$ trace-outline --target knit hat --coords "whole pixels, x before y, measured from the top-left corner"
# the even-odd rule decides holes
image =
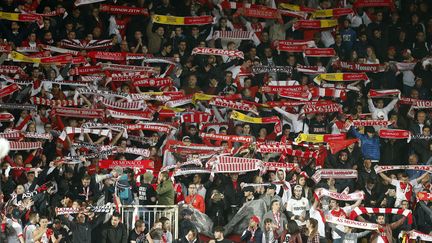
[[[260,222],[260,220],[258,216],[254,215],[249,219],[255,222],[257,224],[261,223]]]

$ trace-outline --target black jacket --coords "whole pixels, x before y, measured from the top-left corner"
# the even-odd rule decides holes
[[[112,227],[111,222],[109,222],[103,226],[102,232],[101,243],[127,243],[128,235],[128,233],[125,225],[121,223],[116,227]]]

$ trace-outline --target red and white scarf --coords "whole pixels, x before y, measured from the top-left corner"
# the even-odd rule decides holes
[[[194,112],[192,113],[186,113],[181,115],[180,120],[183,123],[195,123],[210,122],[212,115],[204,112]]]
[[[10,141],[10,150],[13,151],[31,150],[33,150],[42,148],[42,142],[22,142]]]
[[[303,106],[303,110],[305,114],[321,113],[325,113],[342,112],[342,108],[341,104],[332,102],[330,101],[324,101],[320,102],[321,101],[318,102],[308,103]]]
[[[432,172],[432,165],[397,165],[379,166],[378,165],[374,167],[376,173],[380,173],[385,171],[396,170],[419,170],[423,171]]]
[[[105,97],[100,97],[98,100],[106,107],[111,109],[128,110],[144,110],[147,106],[145,102],[143,101],[134,101],[126,102],[128,101],[123,102],[117,101],[113,101],[109,99],[103,98]]]
[[[328,197],[341,201],[352,201],[363,200],[364,198],[364,192],[361,191],[348,194],[344,192],[340,193],[334,192],[332,192],[324,188],[320,188],[316,190],[315,189],[315,194],[318,199],[324,196]]]
[[[432,108],[432,101],[428,100],[417,100],[412,107],[414,109],[428,109]]]
[[[385,65],[381,64],[369,64],[359,63],[347,62],[338,60],[332,64],[334,68],[341,69],[346,71],[359,72],[372,72],[376,73],[385,71]]]
[[[133,110],[135,111],[129,110],[115,110],[107,109],[106,112],[107,112],[107,116],[118,119],[137,120],[146,120],[148,121],[153,119],[153,113],[152,111],[148,109],[143,111]]]
[[[89,119],[104,118],[105,116],[104,110],[100,109],[94,109],[78,108],[62,107],[60,108],[56,107],[51,110],[51,115],[53,116],[70,117],[87,118]]]
[[[264,169],[268,171],[276,171],[282,169],[287,170],[285,171],[290,171],[298,167],[298,165],[293,163],[275,162],[264,162],[263,165]]]
[[[4,97],[12,94],[20,89],[20,86],[18,84],[14,83],[12,84],[7,86],[1,89],[0,90],[0,98],[3,98]]]
[[[303,53],[305,57],[332,57],[336,55],[336,51],[332,48],[306,48]]]
[[[158,87],[169,86],[173,85],[173,82],[171,78],[132,78],[133,82],[133,85],[137,87]]]
[[[360,207],[356,207],[355,209],[351,211],[350,218],[351,220],[356,219],[359,215],[366,214],[393,214],[402,215],[408,218],[408,223],[412,225],[412,211],[407,209],[391,208],[380,208]]]
[[[369,95],[371,98],[386,97],[394,97],[392,96],[400,97],[401,91],[397,89],[383,90],[376,90],[372,89],[369,91]]]
[[[252,171],[260,170],[261,169],[262,161],[257,159],[241,158],[237,157],[223,156],[220,156],[216,157],[216,162],[213,162],[209,161],[207,165],[208,168],[211,168],[214,173],[238,173]]]
[[[380,129],[379,132],[379,137],[383,138],[392,139],[407,139],[407,142],[409,142],[411,137],[411,135],[410,131],[406,130],[398,129]]]
[[[352,123],[352,125],[357,127],[362,126],[377,126],[386,127],[392,124],[392,121],[382,120],[353,120]]]
[[[160,123],[152,122],[147,122],[149,123],[128,124],[126,126],[129,131],[143,130],[154,131],[158,132],[169,133],[171,130],[176,129],[175,127],[169,124]]]
[[[228,50],[212,48],[204,47],[195,47],[192,51],[192,55],[200,54],[205,55],[213,55],[222,56],[237,57],[239,58],[244,59],[244,54],[242,51],[236,50]]]
[[[372,0],[374,1],[368,0],[356,0],[356,1],[353,6],[355,8],[374,7],[387,7],[392,9],[396,8],[395,7],[393,0]]]
[[[148,16],[149,14],[147,9],[143,8],[132,7],[115,5],[103,4],[101,4],[100,7],[100,11],[102,12],[106,12],[112,14],[131,15],[139,15]]]
[[[65,140],[67,135],[72,134],[80,134],[89,133],[101,136],[107,136],[111,138],[112,136],[111,131],[107,129],[96,129],[84,128],[66,127],[63,131],[59,137],[59,139],[63,141]]]
[[[241,31],[238,30],[234,31],[215,31],[213,34],[213,39],[225,39],[244,40],[252,40],[255,33],[251,31]]]
[[[331,215],[327,215],[325,219],[326,219],[326,222],[344,226],[366,230],[377,230],[379,227],[379,225],[377,224],[365,222],[356,221],[344,218],[345,217],[336,217]]]
[[[133,168],[146,169],[153,170],[154,168],[154,164],[153,160],[100,160],[99,163],[99,168],[104,169],[112,169],[116,167],[129,168]]]
[[[118,64],[106,63],[102,63],[101,66],[103,71],[118,71],[125,72],[123,71],[134,72],[149,72],[158,73],[158,71],[155,67],[141,66],[128,65]]]
[[[348,169],[321,169],[316,171],[312,178],[316,183],[323,179],[333,178],[338,179],[348,179],[357,178],[358,174],[358,170]]]
[[[322,66],[306,66],[298,64],[296,68],[298,72],[301,72],[305,74],[312,74],[310,75],[317,74],[321,74],[326,73],[326,68]]]
[[[343,100],[346,100],[346,90],[342,89],[332,88],[314,87],[316,86],[312,87],[311,87],[310,91],[312,95],[313,98],[328,97],[339,98]]]
[[[253,142],[253,138],[250,136],[246,136],[230,135],[218,134],[204,133],[200,133],[200,137],[203,139],[215,140],[220,141],[236,142],[243,143],[251,143]]]
[[[239,101],[235,101],[229,100],[224,98],[214,97],[209,102],[210,105],[214,105],[215,106],[231,108],[231,109],[244,111],[249,112],[251,112],[257,115],[258,115],[258,111],[257,111],[256,107],[250,104]]]
[[[76,101],[74,100],[51,100],[46,98],[36,97],[32,97],[30,100],[32,104],[39,105],[54,107],[61,107],[70,106],[75,107],[83,105],[83,99],[81,98]]]
[[[99,65],[95,66],[87,66],[75,67],[69,70],[69,75],[73,76],[84,75],[100,73],[102,72],[102,67]]]
[[[112,82],[127,82],[131,80],[133,81],[136,79],[143,79],[148,78],[154,73],[150,72],[144,72],[146,71],[137,72],[113,72],[105,71],[107,83]]]
[[[416,194],[418,200],[425,201],[432,201],[432,193],[424,192],[424,191],[422,192],[418,192],[417,195]]]
[[[11,114],[7,112],[4,112],[0,113],[0,122],[9,122],[14,121],[14,116]]]
[[[420,231],[415,230],[411,230],[410,232],[409,230],[409,238],[412,240],[417,240],[419,237],[422,241],[431,242],[432,240],[432,235],[427,234],[419,232]]]

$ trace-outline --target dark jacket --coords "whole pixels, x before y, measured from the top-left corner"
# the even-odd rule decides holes
[[[241,238],[242,242],[253,243],[262,243],[263,231],[258,227],[254,234],[254,237],[252,241],[252,232],[248,230],[245,230],[242,235]]]
[[[125,225],[121,223],[119,223],[117,227],[113,227],[109,221],[108,223],[104,225],[104,227],[102,231],[101,243],[127,243],[128,233]]]
[[[72,242],[75,243],[91,243],[92,241],[92,230],[98,226],[102,222],[104,218],[103,215],[98,215],[100,216],[96,218],[91,221],[86,221],[85,223],[81,224],[78,223],[74,221],[70,221],[63,216],[60,216],[60,218],[63,222],[66,226],[67,225],[72,233]]]

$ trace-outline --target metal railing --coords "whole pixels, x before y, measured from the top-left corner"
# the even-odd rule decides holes
[[[132,229],[132,223],[134,219],[134,212],[137,208],[138,218],[144,221],[149,228],[152,228],[155,222],[161,217],[166,217],[170,220],[171,224],[171,232],[173,236],[173,240],[178,238],[179,211],[177,205],[170,206],[158,205],[145,206],[139,205],[124,205],[121,207],[121,211],[123,222],[127,227],[128,231]]]

